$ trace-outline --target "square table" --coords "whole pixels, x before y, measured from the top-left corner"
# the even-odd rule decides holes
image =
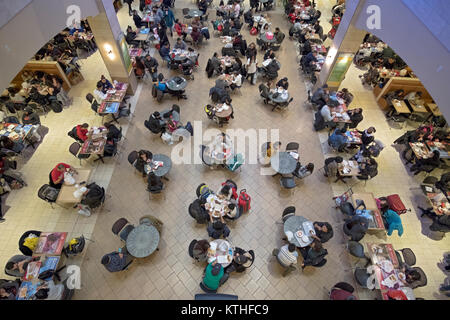
[[[392,104],[397,113],[402,114],[400,113],[410,114],[411,112],[411,111],[403,100],[392,100]]]
[[[370,214],[373,218],[373,222],[369,220],[369,225],[368,229],[373,230],[380,230],[385,231],[385,228],[381,214],[376,204],[375,198],[372,193],[364,192],[359,193],[353,193],[351,197],[352,197],[352,202],[355,208],[357,205],[355,200],[363,200],[367,210],[370,210]]]
[[[441,192],[433,193],[435,192],[426,193],[427,199],[430,203],[436,215],[440,216],[445,214],[450,215],[450,207],[449,202],[446,196]],[[447,196],[450,196],[450,192],[447,192]]]
[[[338,164],[338,170],[340,175],[344,177],[349,177],[358,176],[360,173],[360,169],[359,164],[357,161],[351,160],[344,160],[342,163]],[[351,170],[350,171],[346,173],[344,172],[344,168],[347,169]]]
[[[24,281],[34,281],[38,280],[39,275],[40,275],[46,271],[51,270],[56,271],[58,265],[60,261],[60,256],[49,256],[43,255],[41,256],[33,256],[33,258],[37,258],[40,260],[30,262],[27,267],[26,273],[23,278]],[[52,277],[43,280],[52,280]]]
[[[442,116],[442,114],[438,107],[435,103],[426,103],[426,106],[429,110],[434,116]]]
[[[77,204],[80,200],[79,198],[75,198],[73,194],[77,189],[75,186],[77,184],[84,181],[87,183],[91,174],[92,170],[90,169],[78,169],[77,167],[76,171],[79,173],[73,176],[76,182],[76,184],[71,186],[63,184],[63,185],[59,193],[57,198],[56,203],[64,205],[65,204]]]
[[[103,127],[100,128],[100,133],[94,135],[92,127],[88,134],[88,138],[83,144],[80,151],[80,154],[94,154],[98,156],[98,159],[93,160],[96,161],[100,160],[103,162],[104,149],[107,142],[107,129]]]
[[[69,232],[42,232],[40,236],[36,247],[33,253],[33,256],[43,256],[41,255],[50,256],[57,256],[61,255],[68,233]]]
[[[409,145],[414,154],[417,159],[426,159],[430,158],[429,153],[430,155],[430,151],[426,143],[419,142],[411,143],[410,141]]]

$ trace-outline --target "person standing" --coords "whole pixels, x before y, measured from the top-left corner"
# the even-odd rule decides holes
[[[175,20],[173,12],[166,6],[164,9],[163,16],[163,18],[167,27],[168,29],[169,27],[171,37],[173,37],[173,28]]]

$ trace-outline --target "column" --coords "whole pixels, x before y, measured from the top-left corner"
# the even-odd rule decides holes
[[[101,55],[108,71],[112,79],[121,82],[125,82],[129,84],[127,93],[132,95],[136,92],[137,86],[137,80],[133,71],[132,64],[128,51],[128,46],[118,20],[112,0],[96,0],[100,12],[97,16],[87,18],[90,25]]]
[[[319,77],[315,87],[316,88],[326,83],[329,86],[330,90],[337,90],[343,80],[348,69],[352,62],[354,55],[358,50],[367,32],[366,30],[357,29],[354,25],[359,15],[362,5],[360,5],[360,1],[347,1],[346,11],[330,48],[327,54],[326,60],[323,66]]]

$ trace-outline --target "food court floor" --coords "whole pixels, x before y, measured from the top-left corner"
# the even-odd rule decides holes
[[[86,122],[92,125],[99,125],[101,120],[93,114],[83,96],[92,91],[100,75],[108,73],[98,53],[83,61],[82,70],[85,80],[70,91],[75,103],[60,114],[51,113],[41,122],[51,129],[33,156],[22,168],[29,186],[10,195],[7,200],[9,208],[0,235],[0,261],[5,264],[7,259],[18,252],[17,240],[25,230],[69,231],[69,237],[83,234],[96,242],[89,242],[84,255],[74,259],[74,263],[82,264],[81,275],[82,288],[75,293],[74,299],[192,299],[195,293],[200,293],[199,284],[202,277],[202,266],[194,263],[186,252],[191,239],[207,238],[206,227],[197,225],[187,212],[188,206],[195,198],[195,188],[203,181],[215,190],[228,178],[235,180],[240,188],[246,188],[252,199],[252,210],[230,226],[232,245],[255,250],[256,258],[254,265],[243,274],[233,275],[219,292],[239,295],[239,299],[326,299],[326,289],[339,281],[354,283],[351,272],[343,270],[350,269],[350,260],[345,251],[340,223],[340,213],[333,209],[332,196],[346,191],[345,184],[329,184],[319,170],[323,165],[325,149],[322,134],[318,135],[312,130],[312,112],[303,106],[306,96],[304,84],[298,72],[293,41],[286,39],[277,55],[282,65],[279,75],[289,77],[290,93],[295,99],[285,113],[273,112],[261,102],[257,87],[245,83],[239,93],[233,95],[234,118],[226,128],[280,129],[280,138],[284,146],[291,141],[299,141],[302,163],[314,162],[316,166],[315,173],[301,182],[292,196],[284,192],[279,196],[279,178],[259,175],[259,165],[244,165],[240,173],[210,170],[202,165],[174,165],[166,183],[165,196],[149,200],[145,182],[127,162],[126,157],[131,150],[147,149],[155,153],[170,154],[173,147],[163,144],[159,137],[150,133],[142,124],[152,111],[167,109],[174,103],[181,105],[181,122],[203,120],[203,130],[215,127],[204,115],[203,107],[209,102],[208,91],[216,78],[208,79],[204,72],[207,59],[222,47],[218,38],[213,37],[200,48],[200,67],[187,89],[188,100],[177,101],[166,96],[159,105],[151,98],[150,85],[141,85],[131,104],[136,114],[129,124],[126,119],[119,120],[126,131],[127,140],[122,141],[122,154],[116,160],[108,159],[105,164],[88,162],[95,170],[91,180],[105,187],[111,198],[104,203],[107,210],[88,217],[78,215],[74,209],[64,210],[58,207],[54,209],[37,197],[38,187],[47,182],[48,172],[61,160],[77,167],[80,163],[67,151],[72,140],[66,134],[76,124]],[[428,299],[444,299],[437,289],[445,276],[437,264],[450,243],[448,237],[436,242],[428,238],[421,222],[414,210],[416,202],[422,200],[419,193],[410,191],[409,187],[417,187],[420,177],[412,178],[406,170],[397,153],[390,145],[402,131],[389,128],[374,100],[371,92],[361,87],[358,77],[348,76],[353,82],[343,84],[356,95],[352,106],[363,106],[365,118],[359,128],[375,125],[378,136],[387,146],[378,159],[380,166],[379,175],[364,188],[377,196],[399,193],[407,206],[414,211],[402,216],[405,232],[401,239],[396,235],[378,238],[367,235],[364,241],[392,242],[395,248],[411,247],[417,255],[417,265],[425,270],[429,280],[428,287],[415,290],[416,296]],[[298,213],[314,221],[328,221],[335,226],[335,235],[325,246],[329,252],[327,264],[322,268],[306,268],[304,272],[294,272],[284,279],[279,267],[271,256],[272,249],[281,246],[282,226],[274,222],[280,220],[282,209],[295,204]],[[111,233],[111,226],[120,216],[137,225],[139,217],[147,214],[155,215],[165,223],[158,252],[148,258],[135,262],[127,272],[109,274],[100,263],[102,255],[118,249],[122,243]],[[273,25],[278,26],[287,34],[288,24],[280,11],[268,13]],[[118,16],[123,29],[132,22],[125,7],[119,11]],[[320,1],[321,11],[326,15],[333,1]],[[186,0],[177,0],[177,8],[194,6]],[[359,298],[370,298],[368,294],[358,289]],[[244,37],[251,43],[249,32],[243,28]],[[160,70],[168,77],[167,69],[161,66]],[[176,9],[176,16],[181,16],[181,9]],[[193,152],[198,152],[198,146],[193,146]],[[361,182],[354,190],[364,187]],[[362,71],[350,69],[355,74]],[[324,24],[324,33],[329,30]]]

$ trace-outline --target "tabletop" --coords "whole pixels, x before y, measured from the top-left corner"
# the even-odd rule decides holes
[[[228,109],[223,109],[219,112],[220,111],[216,111],[224,105],[219,103],[214,106],[215,114],[217,117],[222,118],[228,118],[233,112],[233,107],[230,105],[228,105]]]
[[[277,92],[272,92],[272,90],[269,94],[269,99],[276,103],[283,103],[288,101],[290,97],[289,93],[287,91],[287,95],[281,94],[280,94],[275,98],[272,96]]]
[[[427,198],[431,205],[435,214],[439,216],[445,214],[450,215],[450,206],[449,202],[447,198],[441,190],[440,190],[435,193],[431,192],[426,194]],[[447,196],[450,196],[450,192],[447,192]]]
[[[271,39],[269,39],[266,37],[266,33],[264,33],[260,35],[260,39],[264,42],[271,43],[275,43],[276,41],[275,35],[273,33],[273,38]]]
[[[2,126],[0,130],[0,136],[6,136],[15,142],[20,142],[24,143],[26,139],[33,131],[33,125],[14,124],[8,123],[4,123],[6,124],[0,124],[0,126]],[[36,128],[38,127],[37,125]]]
[[[157,229],[152,225],[141,224],[133,229],[129,234],[126,241],[126,248],[129,253],[134,257],[139,258],[143,258],[148,256],[152,254],[157,248],[159,244],[160,239],[160,235]]]
[[[353,193],[352,196],[352,202],[354,207],[356,208],[356,200],[358,199],[364,201],[367,210],[370,210],[370,213],[373,218],[373,222],[369,220],[369,229],[381,230],[385,230],[385,229],[381,215],[381,214],[376,204],[376,202],[373,194],[371,193],[365,192],[362,192],[358,193]]]
[[[73,176],[76,182],[76,184],[71,186],[63,184],[63,185],[58,195],[56,202],[60,204],[74,204],[79,203],[80,199],[74,197],[73,193],[77,190],[77,189],[76,185],[81,182],[86,181],[86,185],[93,170],[89,169],[82,169],[76,168],[77,174]]]
[[[80,151],[80,154],[92,154],[103,155],[107,139],[107,129],[105,128],[101,128],[100,127],[101,131],[99,134],[93,134],[93,130],[92,129],[90,130],[88,135],[88,139],[84,142]]]
[[[450,144],[445,142],[437,142],[427,141],[426,143],[431,152],[435,150],[439,151],[440,155],[440,158],[445,159],[449,159],[450,157],[449,152],[450,154]]]
[[[187,85],[187,83],[186,79],[176,76],[178,77],[174,77],[167,81],[166,86],[167,84],[168,89],[169,89],[173,91],[180,91],[185,89]],[[178,78],[184,80],[182,81],[183,82],[177,83],[175,78]]]
[[[357,131],[358,130],[351,130],[353,131],[348,131],[344,134],[347,136],[348,142],[348,143],[353,144],[362,144],[362,134]]]
[[[297,164],[297,160],[292,157],[288,152],[278,152],[271,157],[271,166],[277,173],[284,174],[289,174],[293,172],[296,168]]]
[[[406,104],[410,106],[413,111],[413,112],[420,113],[430,113],[424,105],[416,105],[408,100],[406,100]]]
[[[292,232],[292,239],[288,241],[298,247],[305,247],[309,245],[313,242],[313,238],[308,236],[307,230],[305,230],[304,225],[305,222],[309,223],[309,227],[313,226],[311,222],[304,217],[300,216],[292,216],[287,219],[284,224],[284,232],[286,236],[288,236],[287,232]],[[308,242],[302,239],[298,239],[296,235],[297,231],[301,231],[305,235],[308,237]]]
[[[422,142],[418,142],[412,143],[410,142],[409,144],[415,156],[419,159],[428,159],[429,157],[430,151],[427,146],[427,145]]]
[[[213,217],[219,219],[221,215],[222,216],[225,216],[228,211],[228,206],[230,202],[226,199],[219,199],[217,195],[215,194],[210,194],[212,195],[208,196],[207,201],[205,205],[205,207],[208,211],[212,213]]]
[[[397,113],[402,114],[400,113],[404,113],[408,114],[412,112],[410,110],[404,101],[402,100],[392,100],[392,104]]]
[[[172,162],[170,158],[168,156],[161,154],[156,154],[154,155],[153,156],[153,161],[158,161],[163,162],[163,166],[158,167],[156,170],[151,169],[153,170],[152,171],[156,176],[161,177],[162,177],[169,173],[170,170],[172,166]]]
[[[426,103],[426,105],[431,112],[432,112],[434,116],[442,116],[442,114],[438,107],[435,103]]]
[[[338,164],[339,175],[344,176],[350,177],[353,176],[358,176],[360,173],[360,167],[357,161],[349,160],[344,160],[342,163]],[[344,172],[344,168],[346,171],[348,172]]]
[[[393,247],[392,244],[381,244],[367,243],[367,248],[369,256],[375,270],[376,288],[382,291],[383,300],[388,300],[387,291],[390,288],[399,288],[397,289],[408,288],[398,279],[405,275],[399,270],[400,266]]]
[[[98,109],[98,114],[114,114],[118,112],[119,111],[120,103],[121,102],[117,102],[103,101]]]
[[[211,243],[215,243],[217,246],[215,252],[211,253],[209,252],[208,254],[213,256],[208,258],[208,263],[210,263],[214,260],[211,258],[213,257],[226,256],[228,261],[226,262],[221,263],[219,262],[222,266],[224,268],[230,265],[232,261],[234,252],[234,250],[231,243],[223,239],[217,239],[210,242],[211,246]],[[221,247],[224,243],[228,247],[228,251],[223,251]]]
[[[203,14],[200,10],[194,9],[190,9],[188,15],[188,16],[193,17],[199,17],[203,15]]]
[[[132,40],[139,41],[147,41],[149,37],[149,36],[151,33],[150,31],[146,33],[142,33],[141,34],[140,29],[136,29],[138,30],[135,30],[136,34],[136,37]]]

